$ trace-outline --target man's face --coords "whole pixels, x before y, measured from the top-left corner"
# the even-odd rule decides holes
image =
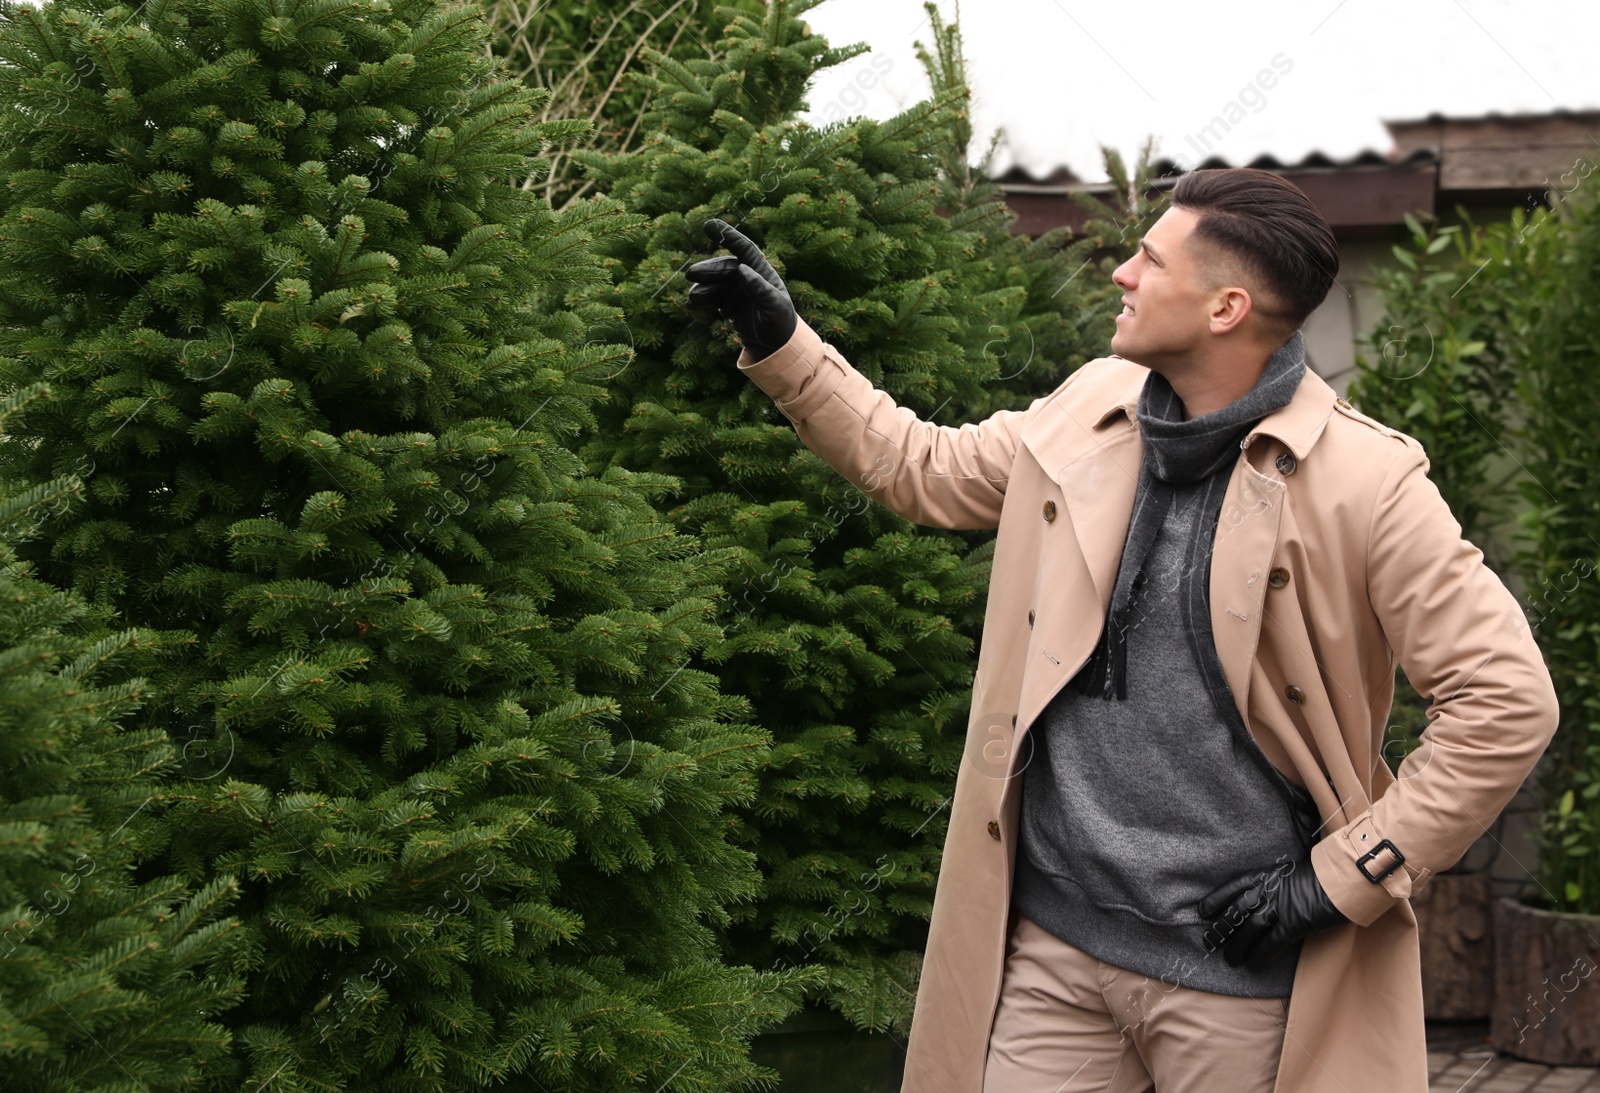
[[[1177,206],[1169,208],[1145,234],[1138,252],[1114,271],[1112,280],[1123,292],[1124,310],[1115,318],[1116,330],[1110,345],[1114,354],[1159,371],[1165,363],[1183,360],[1211,336],[1210,314],[1221,288],[1210,284],[1206,271],[1187,243],[1200,214]]]

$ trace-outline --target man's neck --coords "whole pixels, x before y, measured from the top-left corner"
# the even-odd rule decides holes
[[[1263,353],[1257,359],[1252,351],[1252,358],[1247,365],[1236,354],[1231,360],[1214,356],[1207,360],[1192,360],[1163,373],[1182,403],[1185,421],[1192,420],[1228,406],[1250,391],[1264,372],[1271,353]]]

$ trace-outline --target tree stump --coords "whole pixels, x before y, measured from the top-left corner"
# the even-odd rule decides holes
[[[1418,920],[1425,1016],[1430,1019],[1455,1020],[1483,1020],[1489,1018],[1494,980],[1493,936],[1491,932],[1491,878],[1486,874],[1442,874],[1431,879],[1410,901]]]
[[[1491,1016],[1491,1040],[1494,1050],[1532,1061],[1559,1066],[1600,1066],[1600,975],[1600,917],[1543,911],[1502,897],[1493,907],[1496,950],[1495,1002]]]

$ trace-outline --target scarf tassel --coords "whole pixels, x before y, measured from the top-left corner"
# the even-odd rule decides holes
[[[1068,685],[1077,693],[1086,696],[1096,696],[1109,700],[1113,698],[1125,700],[1127,696],[1126,683],[1126,642],[1112,639],[1113,620],[1108,619],[1100,641],[1089,658]]]

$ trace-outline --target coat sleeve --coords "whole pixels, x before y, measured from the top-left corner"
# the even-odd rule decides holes
[[[1453,865],[1501,812],[1527,777],[1556,731],[1560,708],[1544,658],[1517,600],[1467,539],[1427,472],[1429,462],[1420,443],[1405,437],[1378,490],[1368,535],[1366,584],[1371,607],[1410,682],[1430,703],[1420,745],[1401,762],[1394,782],[1366,811],[1313,846],[1312,867],[1334,904],[1356,924],[1366,926],[1436,873]],[[1377,876],[1400,855],[1405,862],[1375,883],[1362,870]]]
[[[758,361],[742,349],[736,366],[772,398],[808,448],[874,500],[916,524],[947,529],[998,528],[1002,503],[1016,453],[1020,429],[1029,411],[999,411],[979,423],[948,427],[925,422],[874,385],[801,319],[787,344]]]

